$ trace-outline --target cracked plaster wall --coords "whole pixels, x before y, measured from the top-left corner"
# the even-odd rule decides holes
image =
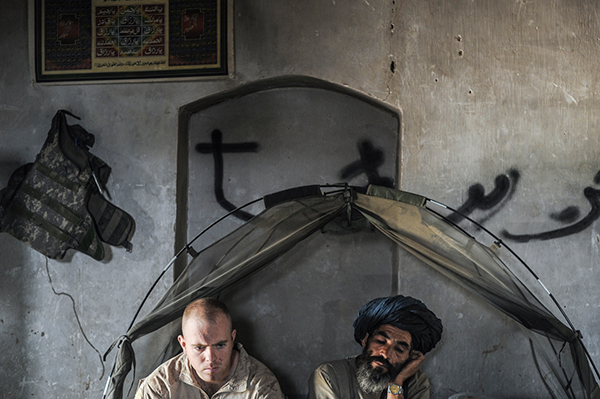
[[[197,99],[259,79],[286,74],[309,75],[353,88],[402,110],[403,126],[400,187],[458,207],[469,199],[469,187],[479,183],[490,194],[496,177],[518,169],[520,177],[513,196],[492,212],[477,209],[471,214],[493,231],[521,234],[549,231],[569,225],[549,216],[569,207],[580,209],[579,220],[592,208],[583,193],[585,187],[597,188],[600,101],[597,56],[599,48],[598,5],[592,1],[452,1],[250,0],[235,3],[235,79],[194,82],[47,86],[31,85],[28,69],[26,2],[0,2],[0,183],[3,187],[17,165],[32,161],[46,136],[54,111],[69,108],[97,138],[93,152],[114,168],[109,184],[114,202],[133,215],[138,225],[132,254],[113,248],[106,261],[98,263],[76,252],[63,261],[49,261],[6,234],[1,234],[0,306],[1,383],[0,396],[10,398],[99,398],[111,363],[101,364],[99,356],[126,328],[141,298],[173,254],[174,245],[177,109]],[[398,252],[398,285],[400,292],[421,298],[444,319],[447,334],[423,368],[433,377],[433,397],[440,399],[465,390],[492,397],[548,397],[536,375],[523,367],[529,357],[527,346],[512,339],[518,332],[511,322],[404,253]],[[513,248],[530,263],[582,331],[593,358],[600,361],[598,313],[599,241],[596,221],[583,229],[560,238],[512,243]],[[168,278],[157,288],[157,294],[167,289]],[[307,340],[314,339],[314,332],[306,326]],[[299,387],[290,394],[304,394]]]

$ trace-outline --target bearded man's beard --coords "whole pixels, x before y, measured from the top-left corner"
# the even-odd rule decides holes
[[[385,390],[405,366],[406,362],[395,367],[385,358],[378,356],[370,356],[370,354],[364,351],[358,358],[357,380],[360,387],[366,394],[377,394]],[[381,362],[385,367],[385,368],[378,366],[373,367],[371,363],[375,361]]]

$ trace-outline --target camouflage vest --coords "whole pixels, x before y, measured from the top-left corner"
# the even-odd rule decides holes
[[[94,145],[94,136],[79,125],[67,125],[66,115],[78,118],[67,111],[60,110],[55,115],[47,138],[35,162],[24,165],[15,170],[9,180],[7,187],[0,191],[0,231],[7,232],[52,259],[62,259],[68,249],[76,249],[100,261],[106,256],[102,242],[132,250],[130,240],[134,233],[135,223],[132,217],[106,200],[103,195],[104,188],[110,174],[110,167],[88,151]]]

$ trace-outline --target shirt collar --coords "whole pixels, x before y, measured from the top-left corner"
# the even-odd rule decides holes
[[[239,353],[238,361],[233,374],[218,391],[229,391],[242,392],[246,390],[248,385],[248,379],[250,372],[249,356],[241,343],[237,342],[235,344],[235,348]],[[189,361],[186,355],[182,353],[181,357],[178,361],[182,362],[181,372],[179,378],[181,382],[200,388],[193,376],[193,370]]]
[[[241,343],[236,343],[236,348],[239,353],[238,362],[235,370],[233,374],[230,378],[224,385],[221,389],[229,391],[242,392],[246,390],[248,385],[248,380],[250,372],[249,356],[243,347]]]

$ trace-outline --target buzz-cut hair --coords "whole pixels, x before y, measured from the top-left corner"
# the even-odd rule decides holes
[[[224,315],[228,320],[232,330],[233,330],[232,319],[231,314],[226,304],[215,298],[200,298],[188,304],[184,311],[182,318],[182,328],[190,317],[195,317],[204,319],[212,324],[216,324],[219,315]]]

